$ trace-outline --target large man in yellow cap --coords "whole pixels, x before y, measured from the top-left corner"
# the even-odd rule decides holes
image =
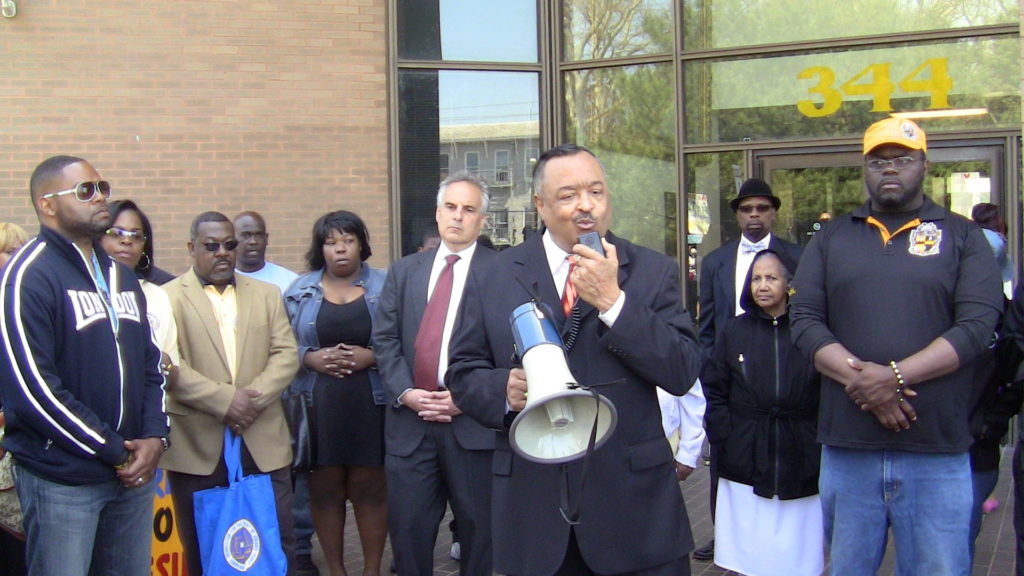
[[[823,444],[820,485],[832,574],[876,574],[891,530],[895,539],[897,574],[969,575],[968,533],[972,500],[968,450],[972,441],[966,416],[975,383],[973,362],[989,345],[1002,307],[999,269],[979,227],[933,202],[922,190],[927,169],[925,132],[910,120],[891,118],[873,124],[864,135],[864,181],[870,199],[851,213],[838,218],[810,240],[797,271],[791,303],[792,334],[797,347],[810,357],[823,375],[818,440]]]

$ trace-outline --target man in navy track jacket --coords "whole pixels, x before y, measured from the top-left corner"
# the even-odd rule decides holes
[[[16,464],[16,486],[25,516],[28,567],[31,574],[89,575],[135,575],[149,573],[154,471],[167,444],[168,420],[164,412],[164,385],[159,352],[151,336],[143,293],[132,270],[109,259],[97,240],[112,222],[106,204],[111,187],[86,160],[67,156],[56,156],[41,163],[31,177],[31,199],[41,225],[39,235],[24,246],[5,268],[0,289],[3,348],[0,358],[0,390],[7,421],[5,447],[13,453]]]

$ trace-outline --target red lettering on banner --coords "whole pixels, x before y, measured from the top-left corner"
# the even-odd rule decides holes
[[[155,559],[151,559],[151,576],[186,576],[187,571],[181,559],[181,555],[177,552],[167,553],[162,554]]]

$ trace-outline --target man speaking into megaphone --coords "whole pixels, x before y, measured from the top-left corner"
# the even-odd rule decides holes
[[[471,270],[452,341],[446,383],[462,412],[497,432],[492,472],[494,570],[513,576],[545,576],[556,574],[688,575],[693,540],[674,470],[673,456],[661,425],[657,388],[682,396],[698,376],[700,355],[692,323],[682,304],[679,267],[674,260],[611,234],[611,194],[602,165],[591,151],[577,145],[562,145],[545,152],[536,163],[533,178],[534,204],[547,229]],[[614,408],[614,431],[603,436],[584,457],[548,453],[550,439],[534,440],[548,426],[573,426],[573,420],[584,420],[582,435],[597,436],[585,409],[593,404],[566,403],[551,389],[577,385],[594,390]],[[514,310],[527,302],[538,302],[559,335],[544,342],[561,340],[566,354],[550,354],[550,370],[536,360],[524,371],[509,320]],[[516,420],[520,412],[547,413],[544,418]],[[600,243],[587,241],[579,238],[596,231]],[[531,405],[538,393],[545,396],[544,406]]]

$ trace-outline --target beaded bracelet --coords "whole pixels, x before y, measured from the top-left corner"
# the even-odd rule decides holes
[[[890,361],[890,366],[894,374],[897,381],[896,393],[899,397],[898,401],[903,403],[903,389],[905,385],[905,381],[900,370],[899,369],[895,360]]]

